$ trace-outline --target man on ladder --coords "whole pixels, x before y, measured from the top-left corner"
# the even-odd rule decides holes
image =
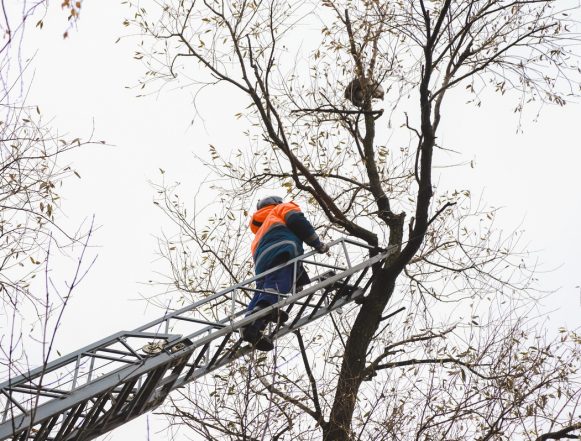
[[[255,234],[251,249],[257,275],[303,254],[303,241],[321,253],[328,252],[328,245],[320,240],[311,223],[307,220],[297,204],[293,202],[284,203],[282,198],[278,196],[270,196],[260,200],[257,205],[257,211],[253,214],[250,224],[251,231]],[[247,316],[280,301],[278,294],[285,294],[290,292],[294,283],[293,276],[294,272],[293,265],[288,265],[256,281],[257,291],[247,308]],[[269,321],[283,323],[288,319],[288,314],[281,310],[276,310],[271,314],[258,320],[242,329],[242,339],[254,345],[257,350],[270,351],[274,346],[271,338],[263,334],[266,325]],[[302,267],[298,266],[296,285],[301,286],[309,282],[308,276]]]

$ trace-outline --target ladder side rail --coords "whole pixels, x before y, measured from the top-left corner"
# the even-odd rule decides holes
[[[28,415],[22,415],[18,418],[14,418],[7,424],[0,424],[0,439],[4,440],[13,437],[21,437],[26,440],[31,428],[40,424],[40,429],[34,429],[34,441],[40,436],[38,431],[51,422],[62,418],[61,425],[55,429],[59,431],[56,440],[77,440],[76,435],[86,431],[95,433],[87,439],[91,439],[118,426],[153,407],[157,407],[169,392],[188,359],[189,354],[180,358],[165,355],[166,360],[160,363],[160,356],[151,362],[156,366],[141,369],[137,372],[130,373],[124,372],[125,378],[121,382],[105,378],[99,379],[100,385],[95,393],[87,389],[83,391],[85,396],[77,396],[77,402],[71,404],[68,399],[54,400],[54,404],[62,409],[64,403],[64,410],[53,412],[44,405],[38,407],[35,411],[33,419]],[[131,414],[112,425],[106,424],[107,420],[119,409],[118,401],[121,407],[126,404],[139,405],[139,411],[132,410]],[[136,383],[144,377],[148,377],[138,389],[140,393],[139,402],[127,401],[129,394]],[[85,409],[85,415],[79,413],[72,422],[67,423],[72,409]],[[174,366],[174,371],[171,376],[161,381],[166,372]],[[94,426],[102,423],[106,425],[102,430]],[[53,415],[46,416],[47,411]],[[78,420],[80,425],[75,427]]]
[[[215,300],[256,281],[271,273],[276,271],[299,260],[303,260],[305,257],[314,255],[317,251],[311,251],[311,252],[295,258],[261,273],[218,292],[204,299],[195,302],[178,310],[168,313],[164,316],[150,322],[135,329],[135,331],[144,331],[153,327],[164,323],[164,322],[182,314],[187,313]]]
[[[370,288],[373,277],[369,277],[363,288],[358,288],[348,295],[342,296],[337,296],[331,303],[321,306],[322,301],[315,305],[311,305],[312,312],[303,316],[300,314],[291,322],[284,325],[278,330],[274,336],[275,339],[282,337],[330,313],[331,312],[359,299]],[[187,375],[181,378],[174,384],[172,388],[179,388],[211,372],[252,351],[253,347],[249,346],[238,349],[239,345],[235,344],[231,349],[230,353],[219,357],[221,351],[217,351],[213,358],[212,362],[198,368],[198,363],[195,364]],[[354,272],[348,271],[349,275],[345,274],[339,276],[339,280],[352,277],[356,272],[362,271],[356,282],[361,283],[371,266],[389,255],[392,250],[387,250],[376,257],[365,262],[365,265],[360,265]],[[299,299],[305,296],[311,296],[316,292],[312,290],[306,290],[299,296]],[[327,283],[318,284],[316,290],[323,289],[323,285],[327,285]],[[287,301],[293,304],[298,303],[291,300]],[[322,296],[323,298],[330,293],[326,292]],[[327,282],[330,285],[336,282],[331,281]],[[280,301],[276,306],[281,305]]]
[[[23,413],[4,424],[0,424],[0,439],[11,436],[14,429],[27,428],[35,425],[80,403],[87,402],[91,397],[102,396],[112,390],[121,383],[125,383],[148,373],[158,370],[168,363],[168,359],[178,359],[184,356],[184,352],[193,352],[197,348],[221,337],[214,334],[209,334],[195,345],[188,347],[176,354],[172,354],[168,352],[163,352],[146,360],[138,366],[125,366],[96,379],[71,392],[68,396],[60,396],[56,399],[37,406],[32,413],[34,417],[17,403],[11,400]],[[180,340],[177,335],[172,344]]]
[[[95,342],[46,364],[31,370],[24,374],[9,379],[0,384],[0,391],[22,382],[28,382],[38,376],[62,367],[70,363],[75,362],[78,356],[95,348],[115,340],[124,334],[123,330],[118,332],[96,342]]]
[[[219,356],[224,345],[222,344],[213,357],[213,361],[197,371],[185,381],[178,376],[186,363],[176,368],[179,372],[175,372],[175,379],[171,378],[160,383],[163,390],[158,391],[158,395],[153,395],[147,400],[143,400],[140,404],[140,412],[132,411],[122,415],[120,411],[121,406],[132,403],[125,400],[127,397],[118,397],[121,401],[105,412],[102,417],[99,417],[100,408],[96,408],[97,412],[92,411],[92,418],[83,421],[80,427],[74,429],[74,423],[69,426],[62,441],[74,441],[80,436],[85,440],[93,439],[133,419],[160,404],[162,399],[173,390],[178,388],[219,368],[252,351],[251,347],[247,346],[229,356]],[[296,329],[312,322],[328,314],[333,310],[351,302],[354,298],[343,297],[337,304],[335,308],[328,308],[318,311],[315,317],[311,318],[304,317],[296,327],[284,326],[277,334],[277,338],[288,334]],[[43,422],[43,426],[53,425],[56,420],[54,417]],[[43,435],[48,436],[49,430],[44,430]],[[104,400],[101,405],[105,404]]]
[[[91,420],[69,430],[65,436],[57,441],[88,441],[104,434],[114,429],[160,405],[171,390],[173,383],[185,366],[186,359],[174,361],[169,365],[163,366],[162,369],[166,372],[172,371],[170,376],[163,379],[164,380],[154,378],[148,379],[153,386],[148,392],[144,391],[143,396],[148,399],[139,400],[137,396],[130,398],[128,393],[123,396],[119,396],[113,400],[109,400],[107,408],[101,409]],[[128,392],[130,386],[128,383]]]
[[[214,322],[210,322],[204,321],[204,323],[211,323],[215,327],[223,328],[229,322],[231,322],[235,319],[245,314],[246,310],[240,310]],[[312,294],[321,289],[326,285],[331,285],[333,282],[322,284],[322,279],[317,276],[315,276],[311,283],[318,288],[311,290],[305,295]],[[329,265],[314,261],[304,261],[304,263],[312,264],[313,266],[325,268],[331,268],[337,270],[346,270],[340,267]],[[191,334],[184,338],[194,339],[200,335],[208,332],[209,328],[205,328],[196,331],[195,333]],[[243,286],[238,289],[253,292],[262,292],[262,290]],[[197,322],[197,320],[183,317],[172,317],[171,319]],[[273,269],[276,270],[288,265],[292,264],[292,260]],[[260,318],[267,313],[262,312],[260,315],[253,315],[253,317]],[[288,297],[291,295],[287,294],[280,294],[281,297]],[[257,277],[261,277],[268,272],[266,272],[261,274]],[[250,282],[254,280],[254,278],[249,280]],[[277,308],[279,303],[276,303]]]
[[[35,409],[33,422],[28,415],[21,415],[13,419],[15,427],[20,427],[37,424],[59,412],[63,411],[82,401],[103,393],[113,388],[119,384],[130,380],[158,368],[168,362],[168,357],[172,359],[184,357],[186,353],[192,354],[199,347],[232,333],[256,320],[265,316],[276,308],[281,308],[296,302],[296,301],[368,267],[384,258],[384,254],[379,254],[361,263],[344,272],[331,277],[292,296],[285,298],[276,304],[255,313],[222,328],[209,333],[204,337],[197,339],[201,332],[207,332],[207,330],[201,330],[185,337],[175,339],[172,344],[185,340],[193,340],[191,345],[173,353],[166,351],[143,361],[140,365],[122,367],[78,388],[65,397],[42,404]]]
[[[370,251],[371,251],[378,248],[376,247],[354,239],[352,239],[349,237],[344,236],[332,242],[329,244],[333,244],[342,242],[368,249]],[[389,251],[389,247],[388,249],[381,249],[381,251],[386,252],[384,251]],[[395,248],[393,245],[391,248]]]
[[[181,340],[191,340],[196,347],[203,342],[211,341],[250,324],[255,321],[268,315],[276,309],[281,309],[303,298],[337,282],[372,265],[385,258],[386,253],[381,253],[343,272],[328,278],[318,284],[311,286],[292,296],[284,298],[279,302],[245,317],[244,318],[213,332],[204,338],[196,340],[197,337],[208,330],[206,329],[196,331],[195,333],[184,336]]]
[[[30,427],[43,421],[48,418],[61,413],[79,404],[113,390],[120,384],[131,380],[158,369],[169,361],[183,357],[184,352],[171,354],[166,352],[162,352],[159,354],[146,360],[139,366],[129,366],[123,367],[112,373],[98,378],[92,382],[80,387],[67,396],[49,401],[37,407],[34,411],[34,420],[30,413],[18,415],[6,423],[0,425],[0,439],[5,439],[12,435],[12,428],[20,429]]]
[[[191,311],[197,308],[213,301],[260,279],[267,275],[296,262],[303,261],[317,254],[317,250],[312,250],[264,272],[231,286],[212,295],[172,312],[168,313],[161,317],[135,329],[135,331],[143,331],[164,323],[174,317]],[[370,250],[374,248],[371,246],[348,238],[342,237],[329,243],[330,247],[344,242]],[[308,263],[315,263],[321,266],[326,265],[318,262],[309,261]]]
[[[251,278],[245,280],[228,288],[206,298],[198,301],[179,310],[169,313],[162,317],[136,329],[136,331],[142,332],[153,327],[161,327],[165,324],[165,328],[169,328],[171,320],[195,321],[181,316],[192,313],[201,306],[215,301],[221,297],[225,297],[225,302],[232,301],[236,302],[236,290],[244,290],[258,292],[259,290],[247,286],[264,277],[264,276],[290,265],[294,265],[298,262],[302,262],[309,265],[324,268],[330,268],[336,270],[344,270],[345,268],[308,259],[317,253],[314,251],[309,252],[281,264]],[[221,326],[231,321],[244,312],[234,313],[230,312],[230,314],[223,318],[214,322],[205,321],[199,320],[209,324]],[[342,238],[332,242],[332,244],[344,243]],[[199,330],[196,334],[207,332],[207,328],[203,330]],[[353,242],[358,246],[367,247],[357,242]]]
[[[96,354],[88,354],[95,357],[109,359],[115,361],[127,362],[125,360],[103,357]],[[135,336],[143,336],[147,333],[142,333],[136,334],[128,333],[123,336],[137,335]],[[96,344],[93,346],[97,346],[96,350],[97,349],[105,350],[104,345]],[[163,336],[158,334],[152,333],[147,334],[151,336],[158,338]],[[121,337],[120,339],[113,339],[112,343],[116,343],[118,341],[124,341]],[[206,332],[206,330],[202,330],[199,332],[195,334],[197,334]],[[135,360],[130,360],[131,364],[135,364]],[[224,319],[223,322],[227,322],[227,319]],[[77,366],[78,364],[78,357],[77,359]],[[313,262],[316,264],[318,262]],[[82,355],[87,355],[86,353]],[[242,314],[243,312],[239,313]],[[76,371],[75,374],[76,376]]]
[[[12,387],[21,385],[23,383],[28,383],[39,377],[44,376],[54,371],[73,363],[77,364],[78,358],[83,356],[87,357],[91,357],[94,351],[98,351],[107,347],[121,342],[124,337],[157,338],[170,338],[176,336],[172,334],[150,333],[144,332],[140,333],[133,331],[119,331],[109,336],[50,362],[21,375],[9,379],[0,384],[0,391],[10,390]]]
[[[187,359],[176,374],[160,383],[163,387],[143,402],[144,409],[155,407],[173,390],[180,387],[232,361],[253,350],[250,345],[238,350],[240,341],[235,342],[233,346],[224,352],[224,350],[233,333],[224,334],[221,344],[213,353],[204,351],[209,348],[211,342],[223,337],[214,333],[210,341],[209,336],[193,345],[182,360]],[[329,305],[321,308],[306,317],[302,317],[297,326],[286,325],[277,332],[275,338],[281,337],[319,318],[344,305],[353,301],[358,297],[364,294],[365,289],[359,289],[350,296],[343,297],[333,305]],[[95,437],[120,425],[116,423],[111,427],[106,427],[95,433]],[[198,368],[200,360],[205,354],[207,361],[205,365]],[[180,375],[185,365],[193,367],[184,375]],[[186,363],[190,357],[197,359],[192,365]],[[136,417],[139,413],[127,415],[127,421]],[[202,350],[194,357],[195,351],[203,345]],[[363,272],[370,267],[363,266]],[[243,324],[245,320],[237,323]],[[309,294],[305,292],[304,296]]]
[[[351,297],[343,297],[336,302],[332,307],[324,307],[319,309],[311,318],[309,313],[302,317],[293,325],[284,325],[278,330],[274,336],[277,339],[285,336],[304,326],[313,322],[335,310],[340,308],[352,302],[365,292],[362,290]],[[204,366],[191,373],[189,377],[182,376],[174,383],[172,390],[183,387],[187,384],[192,382],[219,368],[227,365],[234,360],[253,351],[252,346],[247,346],[240,349],[229,357],[223,357],[214,363],[208,366]]]
[[[47,370],[34,378],[27,377],[24,382],[10,385],[4,389],[0,389],[0,393],[7,398],[6,404],[1,421],[3,423],[8,420],[9,415],[13,421],[20,415],[35,414],[37,409],[51,402],[38,403],[36,397],[46,397],[61,400],[67,398],[75,391],[91,383],[91,378],[97,370],[106,368],[110,363],[93,369],[93,361],[98,358],[124,364],[109,372],[100,372],[105,376],[114,374],[128,367],[134,367],[140,364],[145,357],[138,360],[131,358],[124,359],[105,356],[100,354],[87,352],[83,353],[79,350],[74,353],[78,354],[73,371],[52,381],[62,387],[66,387],[67,383],[71,385],[70,390],[50,388],[44,385],[31,382],[55,371]],[[85,365],[78,362],[80,357],[85,357],[86,361],[91,360],[91,367],[89,372],[83,373],[80,377],[88,377],[86,383],[76,388],[79,378],[79,370]],[[164,335],[170,344],[180,339],[180,335]],[[91,350],[101,350],[105,349],[102,344],[103,340],[97,343],[99,347]],[[17,399],[12,394],[18,394],[26,398]],[[112,344],[118,344],[118,339],[111,339]],[[140,333],[127,333],[141,337]],[[147,334],[148,338],[154,334]],[[72,363],[65,363],[66,366]]]
[[[393,247],[384,251],[343,273],[327,279],[313,287],[305,289],[298,294],[277,303],[236,323],[240,328],[275,309],[282,308],[286,305],[296,304],[301,298],[312,296],[315,292],[330,286],[338,281],[352,277],[355,273],[362,272],[357,279],[358,284],[362,282],[366,274],[371,267],[385,258],[392,252]],[[369,277],[369,279],[363,288],[358,288],[348,295],[344,296],[338,296],[325,306],[321,306],[322,301],[311,306],[312,312],[301,317],[300,313],[293,321],[279,329],[275,335],[275,339],[281,337],[315,320],[344,305],[356,300],[364,294],[370,286],[373,277]],[[237,351],[235,356],[224,356],[205,366],[199,368],[196,362],[188,374],[176,381],[174,388],[181,387],[185,384],[194,380],[244,354],[249,352],[253,349],[248,346]],[[213,358],[219,357],[218,351]],[[322,296],[329,295],[326,291]]]
[[[126,357],[134,357],[138,358],[119,358],[103,355],[98,352],[110,352],[106,345],[114,345],[123,342],[126,347],[131,347],[124,343],[123,338],[129,336],[147,338],[153,337],[164,338],[169,341],[175,341],[181,336],[169,334],[157,335],[149,333],[138,333],[121,331],[108,338],[88,346],[48,364],[45,368],[37,368],[28,375],[23,375],[5,382],[0,389],[1,394],[6,396],[13,405],[18,403],[17,407],[24,412],[29,411],[13,398],[11,394],[16,393],[29,396],[25,401],[32,405],[34,399],[37,395],[41,396],[59,398],[50,394],[44,393],[49,390],[46,384],[34,384],[35,380],[46,378],[59,369],[74,364],[71,371],[63,372],[66,374],[53,381],[61,387],[71,384],[70,390],[57,391],[62,395],[67,395],[76,389],[79,378],[87,377],[87,383],[91,382],[91,376],[95,373],[92,361],[90,371],[80,375],[80,369],[85,367],[82,361],[101,359],[128,365],[137,365],[143,358],[132,348],[131,353],[126,353]],[[103,370],[107,365],[98,367]]]
[[[193,342],[193,345],[187,349],[194,350],[200,346],[234,332],[267,315],[276,309],[281,309],[287,306],[295,303],[299,300],[310,295],[360,271],[373,265],[386,257],[388,253],[382,253],[355,266],[341,274],[333,276],[314,286],[308,288],[290,297],[285,298],[277,303],[248,316],[226,327],[216,331],[207,336],[197,340],[195,339],[201,334],[200,330],[196,333],[189,335],[183,338]],[[318,318],[329,309],[325,307],[319,307],[313,314],[309,314],[287,328],[283,329],[290,329],[285,334],[298,327],[298,323],[304,324]],[[344,297],[341,301],[337,301],[332,305],[330,310],[333,310],[363,294],[363,290],[358,290],[357,295]],[[175,383],[183,384],[182,379],[188,377],[188,382],[195,376],[195,372],[190,372]]]
[[[132,332],[120,332],[61,358],[17,378],[21,380],[29,381],[36,374],[46,374],[47,370],[53,370],[76,361],[78,366],[78,357],[84,355],[93,355],[86,351],[97,351],[105,347],[109,344],[118,344],[125,337],[135,336],[140,337],[168,337],[168,348],[171,336],[175,338],[172,343],[196,337],[203,333],[208,332],[207,336],[182,350],[178,351],[174,357],[183,357],[185,351],[191,354],[200,347],[225,335],[229,335],[253,321],[270,313],[275,307],[271,306],[215,332],[205,329],[196,332],[184,338],[176,335],[155,333],[156,332],[140,332],[178,315],[192,310],[194,305],[199,306],[207,303],[255,281],[260,278],[285,266],[306,259],[316,253],[312,251],[236,285],[182,309],[166,315],[162,318],[141,327]],[[132,378],[144,374],[143,369],[155,369],[153,365],[159,365],[164,363],[158,355],[143,362],[141,366],[128,366],[120,368],[78,388],[73,395],[83,396],[88,393],[96,392],[100,388],[98,384],[111,386],[112,380],[117,385],[127,380],[125,371],[133,371]],[[338,275],[328,278],[298,293],[284,299],[276,304],[277,308],[293,304],[298,300],[357,272],[376,263],[387,255],[387,250]],[[42,412],[37,412],[41,408],[50,412],[52,402],[47,402],[38,407],[35,412],[34,424],[42,421]],[[332,244],[342,243],[346,253],[345,242],[361,247],[371,249],[372,247],[347,239],[343,238],[332,242]],[[65,408],[70,408],[77,403],[71,395],[58,400],[67,402]],[[319,316],[319,312],[324,313],[324,309],[300,320],[306,323]],[[349,298],[344,301],[337,302],[335,306],[345,303],[353,299]],[[220,360],[213,358],[213,365],[219,365]],[[5,384],[13,385],[16,379],[12,379]],[[227,339],[223,339],[225,343],[221,345],[220,351],[222,350]],[[219,321],[227,322],[229,317]],[[208,327],[215,329],[215,323]],[[309,262],[318,266],[319,262]],[[68,403],[72,398],[75,404]],[[219,351],[214,357],[220,356]],[[127,348],[133,352],[127,344]],[[25,419],[26,415],[20,415]],[[245,312],[241,310],[240,315]],[[187,380],[191,381],[193,377]]]

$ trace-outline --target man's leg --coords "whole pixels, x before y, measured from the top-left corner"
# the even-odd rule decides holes
[[[260,350],[265,351],[271,351],[274,347],[272,340],[268,337],[263,335],[262,331],[266,328],[266,323],[265,319],[259,319],[242,328],[241,333],[243,340],[247,341]],[[246,310],[246,317],[256,311],[258,307],[257,305],[262,296],[262,292],[255,292],[255,293]],[[264,287],[264,277],[256,281],[256,287],[259,291]]]
[[[288,265],[264,277],[260,284],[257,283],[257,288],[262,290],[255,297],[249,306],[247,310],[255,312],[260,309],[273,305],[281,300],[280,294],[286,294],[291,291],[293,282],[293,265]],[[280,322],[284,322],[288,319],[288,315],[284,311],[278,310],[266,317],[266,321]]]
[[[247,309],[247,316],[280,301],[278,293],[285,294],[291,291],[293,280],[293,266],[290,265],[265,276],[262,280],[257,281],[256,288],[262,290],[255,294]],[[283,323],[288,319],[288,314],[283,311],[274,311],[270,315],[260,318],[243,329],[242,333],[243,339],[252,343],[260,350],[271,350],[273,346],[270,338],[262,334],[268,321]]]

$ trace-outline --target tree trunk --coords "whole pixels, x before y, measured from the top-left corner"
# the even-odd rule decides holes
[[[371,288],[371,292],[362,306],[353,326],[352,331],[347,341],[335,397],[328,424],[325,429],[323,436],[324,441],[347,441],[351,439],[350,431],[352,416],[356,403],[359,388],[363,379],[362,373],[366,366],[367,351],[380,322],[383,311],[394,290],[395,284],[395,279],[386,268],[379,271]]]
[[[421,173],[416,214],[416,224],[404,249],[402,251],[404,215],[393,216],[389,225],[390,233],[389,246],[398,245],[398,250],[388,260],[383,268],[377,271],[376,277],[355,321],[347,342],[336,392],[328,423],[324,430],[323,441],[349,441],[351,437],[350,428],[360,386],[363,380],[363,372],[366,366],[368,348],[379,326],[382,314],[395,289],[395,281],[405,266],[420,248],[429,225],[428,214],[432,194],[431,181],[431,160],[435,139],[430,125],[426,123],[429,134],[422,143]],[[427,101],[422,108],[423,114],[431,110]]]

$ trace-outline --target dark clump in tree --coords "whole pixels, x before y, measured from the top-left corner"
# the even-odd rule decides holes
[[[383,100],[385,93],[381,85],[369,80],[364,80],[362,83],[359,78],[355,78],[346,87],[344,96],[347,100],[351,101],[354,106],[361,108],[365,106],[366,102],[370,102],[373,99],[378,99]]]

